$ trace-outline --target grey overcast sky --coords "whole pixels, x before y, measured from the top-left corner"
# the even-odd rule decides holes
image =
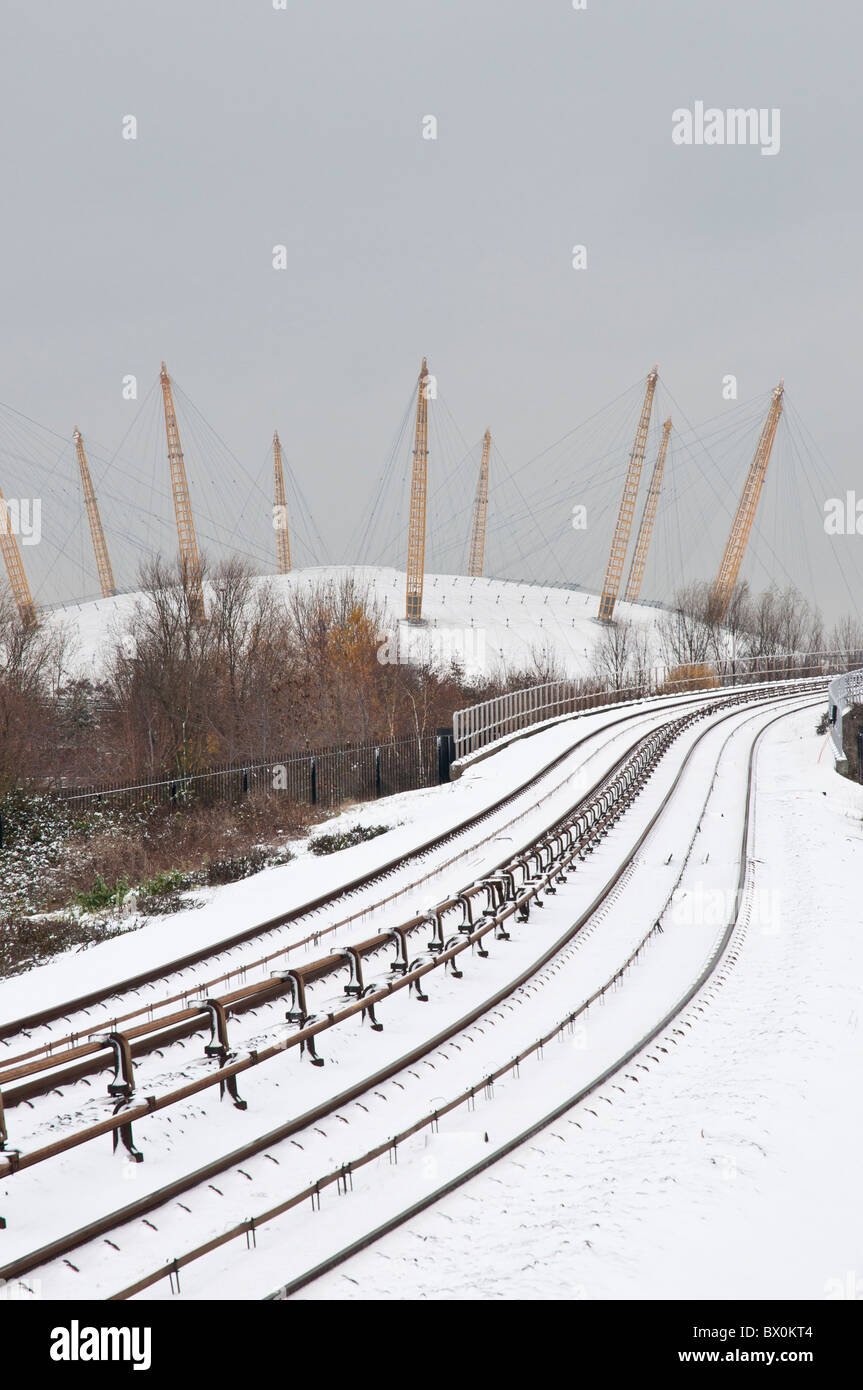
[[[863,19],[852,0],[589,0],[582,12],[566,0],[288,0],[284,11],[268,0],[2,0],[3,330],[0,352],[0,401],[68,436],[76,423],[109,457],[141,404],[122,399],[122,377],[135,373],[142,398],[156,379],[161,358],[211,425],[266,487],[267,446],[276,425],[332,560],[353,560],[353,536],[405,410],[423,352],[468,443],[490,425],[506,460],[515,468],[646,375],[653,361],[692,423],[722,414],[722,376],[737,375],[741,403],[766,395],[780,377],[837,479],[851,489],[859,479],[858,438],[861,205],[859,72]],[[671,142],[672,112],[702,99],[707,106],[781,109],[781,149],[678,147]],[[24,552],[44,600],[96,592],[78,518],[48,494],[43,498],[45,545]],[[796,519],[791,509],[784,526],[809,528],[819,568],[833,564],[817,512]],[[12,458],[0,482],[8,496],[27,487]],[[843,582],[829,578],[820,601],[847,605]],[[93,465],[99,486],[122,494],[126,485]],[[587,270],[572,269],[573,244],[587,246]],[[287,269],[272,268],[275,244],[287,246]],[[137,118],[137,140],[122,139],[124,116]],[[438,120],[437,140],[422,139],[422,120]],[[135,431],[123,456],[135,465]]]

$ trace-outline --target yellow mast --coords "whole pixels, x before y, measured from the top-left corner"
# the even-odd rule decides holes
[[[410,501],[406,596],[406,617],[410,620],[419,620],[422,615],[426,521],[428,447],[427,361],[424,356],[418,381],[416,423]]]
[[[754,520],[781,414],[784,389],[784,379],[773,392],[770,406],[747,477],[734,519],[721,564],[710,598],[708,613],[711,620],[720,623],[724,621],[737,581]]]
[[[75,444],[82,487],[103,598],[116,595],[116,588],[105,536],[90,473],[81,433],[76,426],[73,437]]]
[[[5,563],[11,589],[16,602],[23,628],[28,629],[38,624],[37,612],[26,576],[16,535],[11,527],[7,505],[0,490],[0,545]]]
[[[484,436],[481,462],[474,504],[468,574],[472,577],[481,577],[483,573],[489,478],[489,464],[491,437],[488,428]]]
[[[273,438],[274,462],[274,525],[276,529],[278,574],[288,574],[292,568],[282,456],[278,432],[275,430]]]
[[[182,448],[177,423],[170,377],[163,361],[160,376],[163,398],[167,440],[182,575],[191,617],[196,621],[203,621],[206,615],[204,602],[201,569]]]
[[[672,425],[670,417],[664,424],[663,433],[642,516],[624,597],[625,602],[635,602],[639,596],[663,479],[664,468]]]
[[[655,365],[648,376],[644,400],[626,476],[599,606],[598,616],[601,621],[611,621],[618,595],[626,553],[628,546],[645,453],[653,399],[658,378],[658,369]]]

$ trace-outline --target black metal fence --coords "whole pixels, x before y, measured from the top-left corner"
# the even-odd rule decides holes
[[[330,808],[352,800],[368,800],[402,791],[431,786],[448,781],[453,752],[451,729],[367,744],[321,747],[274,758],[235,763],[196,774],[131,785],[122,783],[87,787],[52,786],[33,788],[83,810],[108,804],[124,808],[236,802],[253,793],[285,794],[296,802]]]

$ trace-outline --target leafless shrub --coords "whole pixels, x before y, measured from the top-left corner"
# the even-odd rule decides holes
[[[56,713],[55,704],[62,671],[66,639],[64,630],[42,624],[25,628],[21,623],[17,608],[10,594],[0,591],[0,799],[34,774],[50,752]]]

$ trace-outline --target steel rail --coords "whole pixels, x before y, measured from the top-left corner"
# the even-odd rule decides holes
[[[110,1044],[95,1041],[76,1045],[68,1049],[41,1053],[35,1060],[12,1058],[0,1065],[0,1094],[6,1109],[104,1069],[111,1062]],[[134,1059],[207,1028],[210,1019],[206,1007],[189,1006],[171,1015],[160,1017],[124,1032]],[[291,993],[292,983],[269,980],[258,982],[230,994],[209,997],[229,1009],[234,1016]],[[635,740],[583,796],[576,806],[588,805],[604,792],[640,748],[654,738],[656,731]],[[369,943],[357,943],[353,949],[362,956],[374,954],[392,941],[392,933],[408,933],[426,924],[430,914],[422,914],[379,934]],[[296,968],[294,973],[303,975],[309,983],[343,971],[346,962],[341,952]],[[483,878],[492,878],[521,857],[528,855],[539,841],[536,835],[487,871]],[[433,913],[439,916],[459,905],[463,898],[477,890],[469,886],[460,894],[434,906]],[[539,838],[553,835],[556,827],[575,813],[572,807],[543,830]],[[189,990],[177,998],[185,999],[206,989],[206,984]],[[104,1033],[106,1029],[94,1029],[92,1033]],[[274,954],[283,956],[284,947]],[[288,975],[287,965],[282,973]]]
[[[384,879],[402,865],[420,859],[437,848],[479,825],[528,791],[581,747],[620,725],[640,717],[698,703],[704,692],[691,693],[645,711],[644,700],[635,701],[638,707],[583,736],[547,763],[523,783],[487,807],[417,846],[406,854],[395,856],[367,874],[359,875],[343,884],[296,907],[199,949],[113,983],[21,1017],[0,1023],[0,1041],[116,997],[210,959],[216,959],[224,952],[330,906],[335,902]],[[151,1003],[117,1018],[112,1014],[91,1031],[102,1031],[111,1023],[121,1021],[183,999],[190,993],[190,988],[157,1004]],[[281,955],[285,949],[294,949],[321,936],[319,931],[274,952],[273,956]],[[219,978],[218,982],[261,962],[249,962]],[[577,712],[562,718],[577,719],[587,714],[601,713],[605,706],[594,710]],[[46,1048],[77,1040],[79,1032],[61,1040],[53,1040]],[[723,690],[713,693],[713,702],[720,705],[727,696]],[[37,1049],[8,1060],[20,1060],[42,1050]],[[736,694],[764,687],[737,687]],[[340,930],[346,922],[333,924],[329,930]],[[207,988],[213,982],[192,986],[196,990]],[[530,731],[531,735],[545,732],[541,727]],[[373,903],[362,915],[381,905]]]
[[[669,709],[697,707],[700,700],[720,706],[730,698],[723,689],[705,697],[704,692],[691,692],[684,698],[679,698],[645,712],[639,700],[639,708],[590,732],[497,802],[398,859],[389,860],[364,878],[359,878],[319,898],[246,931],[202,949],[194,958],[187,956],[160,966],[147,981],[138,976],[117,982],[106,988],[0,1026],[0,1041],[29,1028],[64,1017],[79,1007],[85,1009],[140,987],[205,960],[217,960],[236,945],[320,910],[324,906],[390,875],[400,864],[419,859],[441,844],[458,837],[491,816],[538,783],[580,747],[619,725]],[[253,961],[242,963],[208,981],[191,983],[188,988],[155,1002],[150,1002],[125,1013],[106,1016],[103,1022],[6,1058],[1,1069],[5,1071],[31,1059],[50,1058],[58,1049],[81,1046],[92,1051],[91,1045],[79,1043],[82,1036],[87,1038],[111,1030],[116,1031],[119,1024],[154,1012],[182,1002],[184,1007],[192,993],[197,995],[258,968],[325,935],[331,934],[411,890],[416,882],[342,920],[285,945]],[[732,688],[744,699],[777,686],[806,683],[783,681]],[[555,723],[582,717],[584,711],[563,716]],[[543,732],[542,727],[524,730],[525,737]]]
[[[111,1116],[37,1149],[21,1153],[15,1150],[0,1150],[0,1177],[39,1164],[101,1136],[125,1129],[136,1121],[218,1085],[222,1087],[241,1073],[266,1062],[294,1047],[309,1048],[317,1036],[358,1013],[367,1014],[401,989],[415,987],[428,973],[451,964],[463,951],[474,947],[539,893],[540,885],[535,883],[473,932],[464,936],[454,945],[441,943],[439,953],[426,963],[418,964],[402,975],[318,1022],[308,1021],[295,1033],[263,1049],[249,1050],[244,1056],[225,1064],[191,1082],[158,1096],[149,1095],[143,1100],[119,1109]],[[700,714],[696,711],[667,724],[640,741],[626,761],[648,755],[644,766],[646,777],[672,737],[670,730],[684,727]],[[329,957],[310,966],[321,977],[344,967],[341,957]],[[610,807],[590,823],[591,834],[612,816]],[[426,916],[414,919],[417,927],[428,921]],[[629,789],[620,784],[621,793]],[[577,845],[569,859],[579,851]],[[545,881],[556,871],[551,870]]]
[[[642,845],[662,811],[661,804],[625,860],[598,896],[572,927],[525,970],[490,997],[447,1028],[373,1074],[311,1110],[202,1167],[123,1207],[0,1268],[0,1277],[8,1279],[30,1271],[54,1257],[65,1254],[101,1234],[149,1212],[174,1197],[318,1121],[419,1060],[494,1007],[538,972],[573,938],[615,886]],[[518,900],[511,903],[475,933],[416,972],[420,977],[471,947],[520,909]],[[769,698],[762,689],[751,694],[738,691],[721,702],[735,706],[716,722],[733,717],[748,700]],[[285,1050],[282,1044],[220,1070],[222,1076],[233,1074]],[[218,1072],[173,1094],[173,1100],[182,1099],[219,1080]],[[169,1101],[152,1098],[135,1113],[124,1112],[123,1122],[164,1107]],[[103,1121],[87,1135],[89,1139],[107,1131],[122,1121]],[[404,977],[397,984],[391,983],[375,997],[381,1000],[409,981]],[[604,822],[612,816],[601,816],[589,829],[599,836],[606,832]],[[535,895],[564,865],[551,865],[542,885],[530,890]],[[345,1018],[363,1009],[368,1001],[358,1001],[342,1013]],[[76,1145],[74,1137],[49,1148],[61,1152]],[[773,700],[799,698],[799,693],[788,691],[782,696],[772,693]],[[312,1035],[331,1025],[326,1022],[302,1031]],[[679,770],[672,788],[678,784],[695,744]],[[699,707],[705,715],[716,702],[708,700]],[[568,857],[567,866],[580,852],[577,842]],[[290,1043],[300,1042],[300,1034],[294,1034]]]
[[[166,1278],[176,1282],[179,1292],[179,1271],[243,1235],[254,1235],[259,1228],[308,1200],[319,1205],[321,1192],[333,1185],[346,1192],[355,1172],[388,1153],[397,1153],[398,1146],[427,1127],[435,1130],[441,1117],[472,1101],[480,1091],[488,1092],[495,1082],[510,1072],[568,1028],[619,981],[656,931],[675,893],[683,872],[683,867],[656,920],[615,972],[574,1010],[541,1037],[450,1100],[360,1156],[320,1177],[278,1204],[243,1221],[171,1261],[111,1296],[109,1302],[132,1298]],[[683,866],[688,860],[712,792],[719,766],[728,744],[747,723],[765,712],[757,709],[750,712],[745,720],[727,735],[718,753],[713,778],[698,817]],[[668,796],[678,787],[684,771],[683,765]]]
[[[799,710],[781,711],[765,724],[754,739],[749,757],[740,863],[735,898],[737,906],[709,960],[695,981],[656,1025],[593,1080],[470,1167],[342,1249],[267,1296],[264,1301],[282,1301],[362,1251],[455,1191],[533,1138],[599,1089],[648,1046],[682,1013],[713,975],[729,946],[742,912],[742,895],[748,863],[747,853],[753,794],[753,775],[756,751],[763,736],[772,725]],[[822,702],[814,701],[798,707],[804,710]],[[159,1277],[166,1277],[168,1271],[162,1271]]]
[[[194,1012],[187,1009],[189,997],[193,994],[199,996],[217,985],[260,968],[311,942],[317,944],[321,937],[341,930],[351,922],[378,910],[388,902],[404,895],[417,885],[416,881],[399,889],[395,893],[346,918],[280,947],[264,956],[237,965],[222,974],[204,982],[192,982],[186,989],[155,1002],[151,1001],[123,1014],[113,1014],[103,1020],[102,1024],[85,1029],[79,1029],[63,1038],[53,1038],[37,1047],[4,1059],[0,1067],[0,1083],[13,1072],[19,1075],[19,1069],[33,1062],[32,1074],[51,1068],[63,1057],[63,1049],[69,1056],[90,1056],[105,1049],[91,1042],[81,1042],[82,1038],[89,1039],[109,1031],[117,1031],[119,1024],[149,1014],[149,1023],[125,1030],[130,1038],[155,1031],[175,1021],[172,1017],[153,1018],[154,1011],[164,1009],[173,1004],[183,1004],[183,1018]],[[514,800],[544,777],[575,750],[610,729],[631,721],[650,717],[650,714],[663,711],[657,707],[655,711],[646,712],[639,710],[612,721],[579,740],[566,751],[504,798],[504,802]],[[697,697],[671,702],[663,709],[697,707]],[[448,832],[448,838],[455,838],[475,823],[475,817]],[[456,858],[436,867],[426,878],[441,872],[471,850],[465,849]],[[480,819],[487,819],[499,809],[502,802],[478,813]],[[243,1012],[241,1004],[234,1007],[234,999],[241,1000],[244,991],[238,991],[230,997],[233,1012]],[[14,1104],[16,1099],[26,1099],[41,1092],[35,1089],[27,1094],[16,1092],[9,1104]],[[103,995],[103,1001],[124,988],[124,982],[120,982]],[[185,1030],[167,1035],[162,1041],[171,1041],[197,1029]],[[500,828],[506,829],[527,814],[526,810]],[[223,951],[217,944],[212,959],[218,960]],[[90,1074],[92,1069],[81,1067],[78,1077]],[[132,1055],[140,1055],[144,1049],[135,1044]],[[372,882],[380,870],[374,870],[367,882]],[[726,699],[717,697],[717,705],[724,704]],[[71,1007],[63,1003],[64,1016]],[[421,856],[426,851],[421,847],[415,852]],[[546,796],[560,789],[558,784]],[[413,851],[403,862],[408,862],[413,856]],[[262,988],[267,982],[250,988]],[[164,969],[170,974],[170,964]],[[301,915],[305,915],[303,908],[298,910]],[[530,729],[528,735],[539,731]],[[34,1026],[38,1019],[34,1015]]]

